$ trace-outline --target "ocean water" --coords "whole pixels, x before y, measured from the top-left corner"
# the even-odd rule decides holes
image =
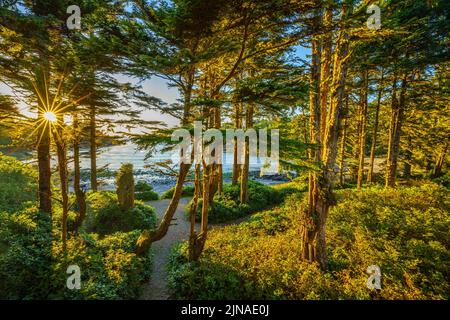
[[[169,189],[175,185],[175,177],[164,175],[154,169],[155,165],[160,162],[171,161],[176,169],[179,157],[177,151],[165,152],[158,148],[148,156],[148,150],[139,150],[136,145],[129,143],[129,144],[106,147],[98,150],[97,163],[97,168],[107,168],[113,171],[118,170],[124,163],[131,163],[135,171],[139,172],[135,176],[135,180],[141,180],[145,181],[153,186],[154,190],[160,193]],[[250,172],[259,172],[267,159],[253,156],[250,159]],[[224,175],[232,172],[233,154],[224,153],[223,168]],[[107,190],[115,189],[114,178],[99,178],[100,185],[100,189]],[[83,151],[80,160],[81,169],[90,169],[90,161],[88,151]],[[257,179],[266,184],[274,184],[275,182],[269,179]],[[84,181],[85,186],[89,188],[89,181]]]
[[[133,164],[135,170],[146,170],[150,166],[160,162],[171,160],[174,165],[179,162],[178,152],[163,152],[160,147],[147,158],[148,152],[147,150],[138,150],[137,146],[131,143],[130,144],[120,145],[103,148],[98,150],[97,163],[97,167],[107,167],[114,171],[119,169],[122,164],[129,163]],[[232,167],[233,155],[224,152],[223,171],[225,173],[232,172]],[[250,159],[250,170],[252,171],[259,170],[266,159],[254,156],[253,156]],[[83,152],[80,160],[82,169],[89,169],[90,167],[89,153]]]

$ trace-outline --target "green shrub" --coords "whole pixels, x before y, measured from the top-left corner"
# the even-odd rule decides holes
[[[195,187],[193,186],[184,186],[182,190],[182,197],[191,197],[194,195]],[[171,199],[175,190],[175,187],[172,188],[166,191],[161,195],[161,199]]]
[[[111,234],[117,232],[126,232],[134,230],[153,229],[156,224],[156,216],[153,208],[144,204],[141,202],[136,202],[134,208],[127,210],[122,210],[117,201],[117,196],[111,192],[98,192],[88,194],[88,211],[86,220],[84,224],[87,231],[97,233],[101,235]]]
[[[88,234],[82,233],[78,236],[70,236],[67,243],[67,251],[63,254],[60,238],[60,233],[55,230],[52,237],[51,224],[48,214],[41,212],[35,208],[30,208],[17,213],[0,213],[0,299],[131,299],[139,296],[142,283],[150,277],[152,258],[150,251],[146,257],[139,257],[135,255],[135,244],[141,232],[137,230],[126,233],[117,233],[106,236],[101,240],[97,234]],[[66,270],[69,265],[78,265],[81,270],[81,290],[70,290],[66,288],[67,275]]]
[[[144,201],[154,201],[159,199],[159,198],[158,194],[154,191],[153,192],[153,187],[144,181],[138,181],[135,187],[135,197],[137,200]]]
[[[447,172],[447,173],[440,177],[434,179],[433,181],[444,186],[448,188],[450,188],[450,172]]]
[[[220,223],[236,219],[260,211],[269,207],[280,203],[286,195],[292,191],[286,189],[284,193],[281,191],[274,188],[255,181],[249,181],[249,202],[246,204],[240,204],[240,185],[224,184],[222,194],[216,194],[212,203],[209,208],[209,214],[208,218],[211,223]],[[201,214],[202,200],[200,199],[198,204],[197,219],[201,219]],[[189,209],[192,204],[192,201],[187,207],[186,214],[189,212]]]
[[[135,244],[143,228],[154,228],[157,219],[152,208],[138,202],[133,209],[122,211],[119,207],[116,194],[108,192],[89,193],[89,215],[85,225],[77,236],[69,232],[66,252],[62,252],[61,235],[61,206],[59,201],[53,201],[53,214],[51,219],[48,213],[41,212],[36,208],[37,180],[35,171],[12,158],[0,156],[0,299],[130,299],[138,297],[142,283],[150,277],[152,257],[151,251],[145,257],[135,256]],[[76,264],[81,268],[81,290],[70,290],[66,288],[67,266]],[[68,221],[68,229],[72,230],[72,225],[78,214],[69,210]],[[86,234],[83,229],[92,229],[98,231],[102,237],[94,233]],[[70,194],[70,203],[75,203],[74,195]],[[61,197],[55,189],[54,199]]]
[[[294,194],[288,197],[282,207],[257,214],[242,224],[213,229],[209,234],[203,254],[198,262],[191,263],[187,261],[186,243],[174,249],[169,266],[169,284],[175,298],[182,299],[371,299],[375,297],[381,299],[448,299],[450,290],[449,279],[450,262],[448,231],[450,227],[450,199],[447,188],[431,183],[425,185],[385,190],[379,187],[366,188],[360,191],[347,189],[337,191],[338,205],[330,210],[327,225],[327,252],[329,264],[327,273],[320,271],[317,265],[298,260],[301,244],[298,231],[302,222],[297,218],[304,208],[301,194]],[[382,275],[382,289],[377,295],[366,287],[368,276],[366,270],[369,265],[379,265]]]
[[[38,191],[37,180],[37,173],[29,166],[24,164],[12,157],[5,156],[0,153],[0,211],[14,212],[25,208],[34,204],[37,200]]]

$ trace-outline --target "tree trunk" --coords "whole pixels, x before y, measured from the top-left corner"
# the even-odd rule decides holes
[[[326,129],[328,110],[329,92],[331,77],[331,62],[332,40],[332,28],[333,22],[332,20],[333,16],[332,7],[329,3],[326,7],[323,18],[323,27],[325,31],[322,42],[321,51],[321,56],[320,87],[319,91],[320,107],[320,141],[324,142],[324,137]]]
[[[141,235],[137,241],[136,246],[136,254],[143,255],[147,253],[151,245],[151,243],[162,239],[166,235],[168,230],[170,226],[179,203],[182,193],[183,186],[187,175],[191,166],[190,164],[180,164],[180,169],[175,188],[172,198],[161,222],[157,229],[153,230],[145,230]]]
[[[66,147],[65,142],[63,138],[63,131],[60,123],[62,122],[62,116],[58,118],[58,122],[57,127],[53,131],[54,138],[56,146],[58,159],[58,163],[62,201],[62,243],[63,251],[66,251],[67,247],[67,229],[68,207],[68,185],[67,158]]]
[[[238,182],[241,175],[241,171],[242,169],[240,164],[238,164],[238,146],[237,139],[235,136],[234,141],[233,163],[232,184],[236,186]],[[242,126],[241,125],[241,108],[239,103],[236,103],[235,108],[235,128],[239,130]]]
[[[404,178],[408,178],[411,177],[412,167],[411,163],[412,159],[412,153],[410,150],[410,148],[412,148],[411,142],[412,144],[412,140],[410,136],[408,136],[407,141],[407,150],[405,150],[404,160],[403,165],[403,176]]]
[[[344,184],[344,180],[345,160],[345,153],[347,134],[347,129],[348,125],[347,124],[348,119],[347,117],[344,118],[343,131],[341,142],[340,161],[339,182],[342,187]]]
[[[381,78],[380,80],[378,94],[376,108],[374,124],[372,135],[371,151],[370,156],[369,166],[367,179],[368,183],[373,183],[374,181],[374,167],[375,155],[377,140],[378,131],[379,123],[379,116],[383,91],[384,71],[383,69],[381,72]]]
[[[222,195],[223,191],[223,152],[218,156],[221,160],[221,162],[220,163],[216,165],[217,173],[217,193]],[[216,109],[215,122],[215,129],[216,129],[220,130],[222,126],[221,117],[221,107],[217,107]]]
[[[51,188],[51,168],[50,145],[50,123],[44,119],[44,123],[40,127],[38,131],[37,154],[38,160],[39,182],[38,180],[39,188],[39,209],[47,213],[51,216],[52,215]],[[39,119],[43,118],[43,112],[39,110]]]
[[[248,137],[246,137],[244,151],[244,163],[242,167],[241,179],[240,198],[240,203],[243,204],[248,203],[249,199],[248,189],[249,177],[250,150],[250,142]],[[250,102],[247,106],[246,119],[246,130],[253,128],[253,122],[254,104]]]
[[[91,188],[95,193],[98,189],[97,174],[97,146],[96,123],[96,107],[91,104],[90,113],[90,155],[91,173],[90,177],[91,181]]]
[[[79,216],[75,224],[75,231],[78,231],[84,220],[86,216],[86,203],[85,194],[81,187],[81,180],[80,157],[79,134],[79,121],[77,112],[73,112],[73,124],[74,138],[73,142],[74,164],[74,190],[79,211]]]
[[[316,36],[312,37],[312,51],[310,77],[309,105],[310,119],[310,141],[317,146],[310,150],[309,159],[317,164],[320,164],[321,158],[321,153],[319,148],[321,139],[321,134],[320,130],[321,126],[320,101],[319,89],[320,87],[320,49],[319,42]],[[318,173],[310,171],[308,179],[308,207],[302,219],[302,226],[300,231],[301,237],[301,258],[311,262],[321,260],[320,264],[326,264],[324,259],[318,259],[318,252],[316,249],[317,242],[316,240],[321,223],[313,218],[315,216],[319,192]],[[314,32],[318,30],[320,22],[320,17],[317,13],[313,23]]]
[[[193,262],[196,258],[196,250],[195,252],[196,245],[197,233],[195,223],[196,225],[196,217],[198,206],[198,200],[200,196],[201,191],[200,182],[200,164],[196,164],[195,169],[195,181],[194,183],[195,187],[194,196],[191,205],[190,209],[189,207],[190,227],[189,252],[189,260]]]
[[[333,63],[333,78],[331,88],[331,102],[324,137],[322,154],[316,152],[315,159],[323,165],[321,171],[310,174],[309,181],[309,205],[303,217],[302,226],[300,233],[302,241],[301,254],[302,258],[309,261],[313,261],[318,263],[322,269],[327,269],[326,245],[325,240],[325,227],[329,209],[335,202],[333,191],[333,184],[339,134],[344,105],[345,87],[345,81],[347,72],[348,50],[348,34],[343,24],[338,35]],[[314,93],[310,93],[311,140],[317,143],[320,138],[320,105],[316,102]],[[318,55],[319,51],[317,44],[313,37],[312,68],[311,80],[312,84],[311,89],[317,88],[315,84],[320,77],[315,70],[317,70],[317,59],[313,56]],[[342,7],[341,18],[343,22],[349,14],[349,8],[346,1]]]
[[[191,261],[197,261],[201,255],[203,251],[205,243],[206,243],[208,227],[208,223],[209,203],[206,201],[202,201],[202,209],[201,220],[200,233],[196,237],[192,239],[192,248],[190,253],[190,257]],[[210,189],[210,185],[213,181],[212,173],[215,171],[212,165],[207,166],[204,162],[203,191],[202,198],[207,199],[211,196],[209,195]]]
[[[437,178],[441,176],[442,174],[442,169],[448,150],[449,143],[447,141],[444,147],[442,152],[439,155],[434,168],[432,177],[435,178]]]
[[[394,80],[392,98],[392,109],[390,125],[389,136],[389,140],[386,175],[385,187],[395,187],[396,174],[397,168],[398,157],[400,146],[401,129],[403,122],[405,102],[406,96],[407,80],[407,76],[405,73],[401,86],[400,98],[397,102],[397,79],[395,78]]]
[[[367,119],[368,99],[368,72],[367,70],[363,72],[362,79],[361,102],[360,126],[359,143],[359,162],[358,166],[357,187],[359,189],[363,188],[362,187],[364,175],[365,146],[366,128]]]

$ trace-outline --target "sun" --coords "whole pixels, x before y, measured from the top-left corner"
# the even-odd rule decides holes
[[[47,121],[51,122],[55,122],[57,121],[57,117],[55,113],[51,111],[48,111],[44,113],[43,116]]]

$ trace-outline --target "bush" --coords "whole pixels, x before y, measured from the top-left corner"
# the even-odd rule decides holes
[[[53,201],[53,215],[51,219],[49,214],[39,211],[36,206],[37,184],[36,173],[29,167],[9,157],[0,156],[0,299],[129,299],[138,298],[142,282],[150,277],[152,257],[150,251],[144,258],[135,255],[135,244],[141,232],[134,229],[155,228],[156,217],[151,207],[138,203],[134,209],[123,211],[119,209],[117,197],[114,193],[103,192],[89,194],[89,219],[78,235],[69,234],[66,253],[62,251],[61,236],[61,207],[58,201]],[[70,290],[66,288],[67,266],[76,264],[81,268],[81,290]],[[69,211],[68,223],[69,231],[76,218],[77,212]],[[102,237],[94,233],[88,234],[83,231],[87,228],[98,230]],[[70,194],[70,203],[75,202],[74,196]],[[110,218],[116,221],[117,225],[111,224]],[[55,191],[54,195],[57,199],[60,195]]]
[[[169,284],[175,298],[182,299],[397,299],[448,299],[450,290],[449,281],[449,241],[448,237],[450,200],[447,189],[436,184],[428,183],[421,186],[405,187],[387,191],[376,186],[359,191],[346,189],[337,192],[338,204],[330,210],[327,225],[327,251],[330,269],[323,273],[316,265],[299,261],[300,243],[298,232],[301,223],[297,217],[304,207],[301,194],[294,194],[288,197],[282,207],[257,214],[243,224],[214,229],[209,233],[203,254],[198,262],[187,262],[186,243],[174,249],[169,266]],[[375,294],[365,286],[368,278],[366,270],[369,265],[379,265],[382,275],[382,290]]]
[[[159,198],[158,194],[154,191],[153,192],[153,187],[144,181],[138,181],[135,187],[135,197],[137,200],[144,201],[154,201],[159,199]]]
[[[184,186],[182,190],[182,197],[191,197],[194,195],[195,187],[193,186]],[[175,190],[175,187],[172,188],[166,191],[161,195],[161,199],[171,199]]]
[[[433,181],[444,186],[448,188],[450,188],[450,172],[447,172],[447,173],[440,177],[434,179]]]
[[[157,219],[153,208],[144,204],[141,202],[136,202],[134,208],[127,210],[122,210],[119,205],[115,194],[111,192],[98,192],[89,194],[87,200],[89,206],[86,220],[84,224],[87,231],[97,233],[101,235],[111,234],[117,232],[126,232],[134,230],[138,230],[151,229],[155,228]]]
[[[218,194],[214,197],[214,201],[209,208],[209,213],[208,220],[212,223],[220,223],[236,219],[262,210],[274,205],[281,203],[285,196],[294,190],[282,189],[278,190],[274,188],[255,181],[249,181],[249,202],[246,204],[240,204],[240,185],[224,184],[222,194]],[[200,199],[198,204],[197,219],[201,219],[201,214],[202,200]],[[186,214],[188,214],[192,201],[187,207]]]
[[[51,232],[51,222],[48,215],[33,207],[17,213],[0,213],[0,299],[129,299],[138,297],[142,283],[150,277],[152,258],[151,253],[144,257],[135,256],[135,244],[140,234],[138,230],[126,233],[121,232],[106,236],[101,240],[97,234],[88,234],[82,233],[78,236],[70,236],[67,243],[67,251],[63,254],[60,238],[60,233],[54,229],[53,236]],[[81,290],[70,290],[66,288],[67,275],[66,270],[69,265],[78,265],[81,270]]]
[[[12,157],[5,156],[0,153],[0,211],[14,212],[25,208],[34,204],[37,200],[38,191],[37,180],[37,172],[29,166],[24,164]]]

